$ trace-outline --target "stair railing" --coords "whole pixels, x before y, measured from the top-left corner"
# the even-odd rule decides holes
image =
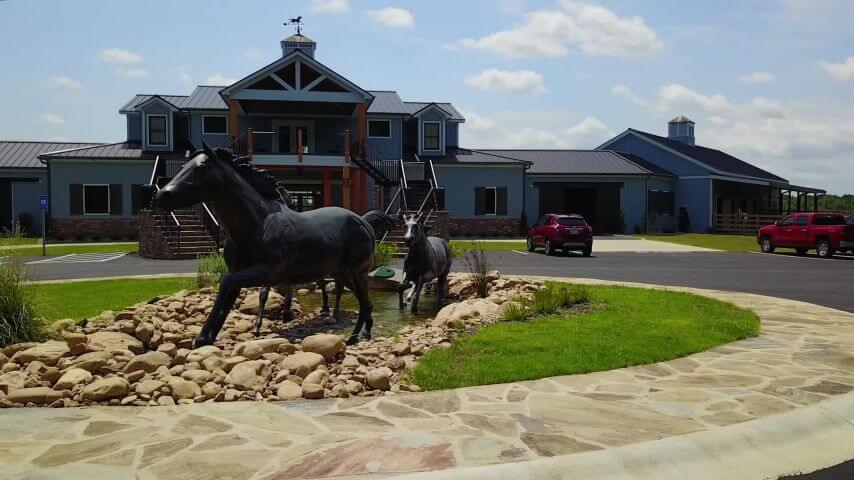
[[[169,219],[175,225],[177,241],[177,254],[181,254],[181,224],[174,212],[175,211],[165,211],[158,208],[157,209],[155,204],[155,212],[160,218],[161,224],[167,233],[167,239],[170,228]],[[155,182],[153,186],[155,190],[155,194],[161,190],[160,186]]]
[[[358,165],[366,170],[375,180],[384,185],[393,185],[399,178],[399,176],[402,172],[396,161],[386,158],[383,152],[382,152],[365,139],[361,139],[355,141],[351,150],[351,159]]]
[[[195,209],[200,221],[210,237],[212,237],[215,243],[218,252],[221,247],[221,226],[220,224],[208,206],[205,202],[202,202],[197,205]]]

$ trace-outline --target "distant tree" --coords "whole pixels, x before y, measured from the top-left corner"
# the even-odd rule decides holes
[[[819,198],[818,204],[819,210],[826,211],[839,211],[854,214],[854,194],[837,195],[827,194]]]

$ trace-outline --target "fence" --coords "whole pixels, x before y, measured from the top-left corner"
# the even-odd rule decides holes
[[[717,214],[715,217],[715,231],[721,233],[748,234],[755,234],[763,226],[772,224],[782,218],[783,214]]]

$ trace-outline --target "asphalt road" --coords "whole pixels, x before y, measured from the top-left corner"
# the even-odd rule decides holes
[[[847,311],[854,312],[854,257],[838,257],[826,260],[812,256],[800,257],[785,254],[765,255],[754,253],[695,252],[689,253],[644,253],[602,252],[587,258],[575,255],[548,257],[541,253],[524,254],[512,252],[489,252],[488,257],[495,268],[504,273],[552,276],[579,277],[748,292],[805,301]],[[36,263],[27,265],[33,280],[48,280],[136,275],[191,273],[196,271],[196,260],[150,260],[132,254],[111,261],[92,263]],[[458,260],[456,268],[461,269],[463,265]],[[40,256],[28,260],[41,260]]]

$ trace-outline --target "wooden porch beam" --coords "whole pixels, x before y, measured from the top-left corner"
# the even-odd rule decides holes
[[[325,167],[322,172],[323,192],[323,206],[327,207],[332,205],[331,175],[331,167]]]
[[[230,99],[229,104],[229,123],[231,134],[233,140],[237,138],[238,134],[238,109],[239,105],[237,99]]]

